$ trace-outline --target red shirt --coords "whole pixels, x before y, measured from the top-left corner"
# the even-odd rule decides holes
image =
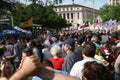
[[[57,59],[53,58],[48,59],[52,62],[54,69],[58,70],[62,70],[62,65],[64,61],[64,58],[55,58]]]

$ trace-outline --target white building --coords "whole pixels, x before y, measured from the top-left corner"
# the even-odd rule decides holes
[[[120,4],[120,0],[109,0],[108,3],[109,5],[116,6],[116,5]]]
[[[58,13],[57,14],[61,16],[61,17],[66,19],[68,22],[72,24],[72,26],[74,29],[78,27],[78,23],[81,24],[85,22],[85,21],[89,21],[93,19],[93,16],[95,18],[98,14],[98,10],[84,6],[77,4],[73,4],[69,5],[62,5],[52,6],[54,11]]]

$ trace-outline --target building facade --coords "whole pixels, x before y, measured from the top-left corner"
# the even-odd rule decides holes
[[[98,10],[84,6],[77,4],[72,4],[70,5],[61,5],[53,6],[53,10],[60,16],[68,21],[68,23],[71,23],[73,28],[77,28],[79,23],[80,24],[81,24],[85,22],[85,21],[89,21],[94,18],[98,15]]]
[[[109,0],[108,3],[109,5],[114,6],[119,5],[120,4],[120,0]]]

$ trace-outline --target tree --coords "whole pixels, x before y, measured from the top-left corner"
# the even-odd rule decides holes
[[[110,15],[109,13],[110,18],[114,20],[115,19],[119,21],[120,21],[120,16],[119,18],[120,14],[120,5],[116,5],[118,6],[111,6]]]
[[[15,5],[14,7],[15,0],[0,0],[0,15],[6,14],[8,11],[13,12],[15,9]]]
[[[120,12],[120,5],[115,6],[105,5],[101,8],[100,9],[99,11],[101,18],[102,16],[103,22],[111,19],[120,21],[120,16],[119,18]]]
[[[33,19],[33,23],[35,24],[39,24],[43,26],[43,27],[50,28],[59,28],[59,29],[63,27],[67,27],[68,25],[65,19],[62,19],[60,16],[59,17],[55,11],[54,12],[52,8],[48,6],[44,6],[44,8],[42,5],[36,4],[31,4],[29,5],[28,6],[24,8],[20,8],[14,15],[14,20],[16,25],[19,25],[21,21],[22,22],[23,22],[27,20],[32,17]]]
[[[106,21],[110,19],[109,12],[111,8],[109,5],[104,5],[101,9],[100,7],[99,13],[103,20],[103,22]]]

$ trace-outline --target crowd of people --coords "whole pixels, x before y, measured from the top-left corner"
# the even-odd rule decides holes
[[[120,80],[120,54],[119,56],[120,50],[120,33],[119,31],[111,32],[109,31],[107,32],[103,30],[93,31],[88,30],[86,31],[69,31],[65,32],[63,31],[59,31],[55,33],[52,34],[51,32],[47,30],[46,32],[42,33],[36,38],[31,37],[27,37],[20,39],[18,38],[20,37],[7,37],[4,39],[0,41],[0,80]]]

